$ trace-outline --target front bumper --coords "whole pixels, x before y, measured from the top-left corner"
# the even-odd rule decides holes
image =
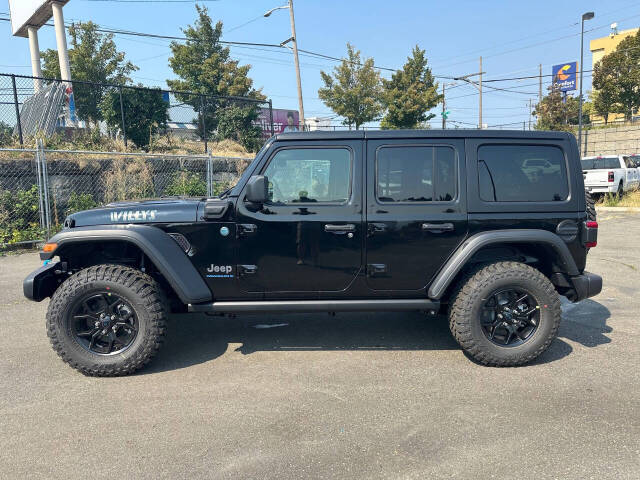
[[[58,276],[55,271],[60,269],[60,262],[52,262],[42,266],[28,275],[23,282],[23,290],[24,296],[28,299],[39,302],[53,294],[58,284]]]
[[[602,277],[598,275],[586,271],[581,275],[571,277],[571,281],[573,285],[576,294],[576,298],[572,300],[575,302],[598,295],[602,289]]]

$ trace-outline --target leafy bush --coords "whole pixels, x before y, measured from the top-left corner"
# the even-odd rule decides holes
[[[39,202],[38,189],[37,185],[33,185],[31,188],[18,190],[16,193],[6,190],[0,190],[0,243],[5,244],[12,244],[24,241],[43,238],[44,233],[39,224]]]
[[[93,198],[92,194],[83,193],[79,194],[73,191],[67,203],[67,207],[65,213],[67,215],[80,211],[88,210],[97,206],[97,204]]]
[[[9,125],[4,122],[0,121],[0,146],[8,146],[12,144],[14,139],[13,138],[13,129]]]
[[[173,178],[164,191],[164,196],[185,196],[202,197],[207,195],[207,186],[205,181],[198,174],[181,170],[175,174]]]

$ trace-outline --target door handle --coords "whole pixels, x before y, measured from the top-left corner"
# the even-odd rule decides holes
[[[434,233],[441,233],[447,231],[453,231],[454,227],[453,223],[422,223],[422,231],[428,231]]]
[[[324,227],[325,232],[333,233],[338,234],[351,233],[355,232],[356,228],[354,224],[336,225],[330,224],[326,224]]]

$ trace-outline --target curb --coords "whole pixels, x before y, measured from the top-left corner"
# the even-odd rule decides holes
[[[640,212],[640,207],[602,207],[596,206],[596,211],[601,212]]]

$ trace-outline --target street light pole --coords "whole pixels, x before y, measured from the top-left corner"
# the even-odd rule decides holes
[[[580,60],[580,76],[579,99],[579,124],[578,139],[579,155],[582,156],[582,120],[583,98],[583,81],[584,59],[583,54],[584,24],[585,20],[590,20],[594,18],[594,12],[587,12],[582,15],[581,22],[581,37]]]
[[[295,21],[293,5],[293,0],[288,0],[288,5],[272,8],[264,14],[264,17],[269,17],[274,11],[282,9],[289,9],[290,14],[291,30],[292,34],[291,38],[280,44],[283,45],[292,40],[293,46],[294,62],[296,73],[297,88],[298,92],[299,113],[300,123],[299,128],[304,130],[305,120],[303,102],[299,61],[297,39],[295,25]]]
[[[482,112],[483,108],[482,103],[482,96],[483,92],[482,85],[482,76],[483,72],[482,67],[482,56],[480,56],[479,61],[479,116],[479,129],[483,129]]]

